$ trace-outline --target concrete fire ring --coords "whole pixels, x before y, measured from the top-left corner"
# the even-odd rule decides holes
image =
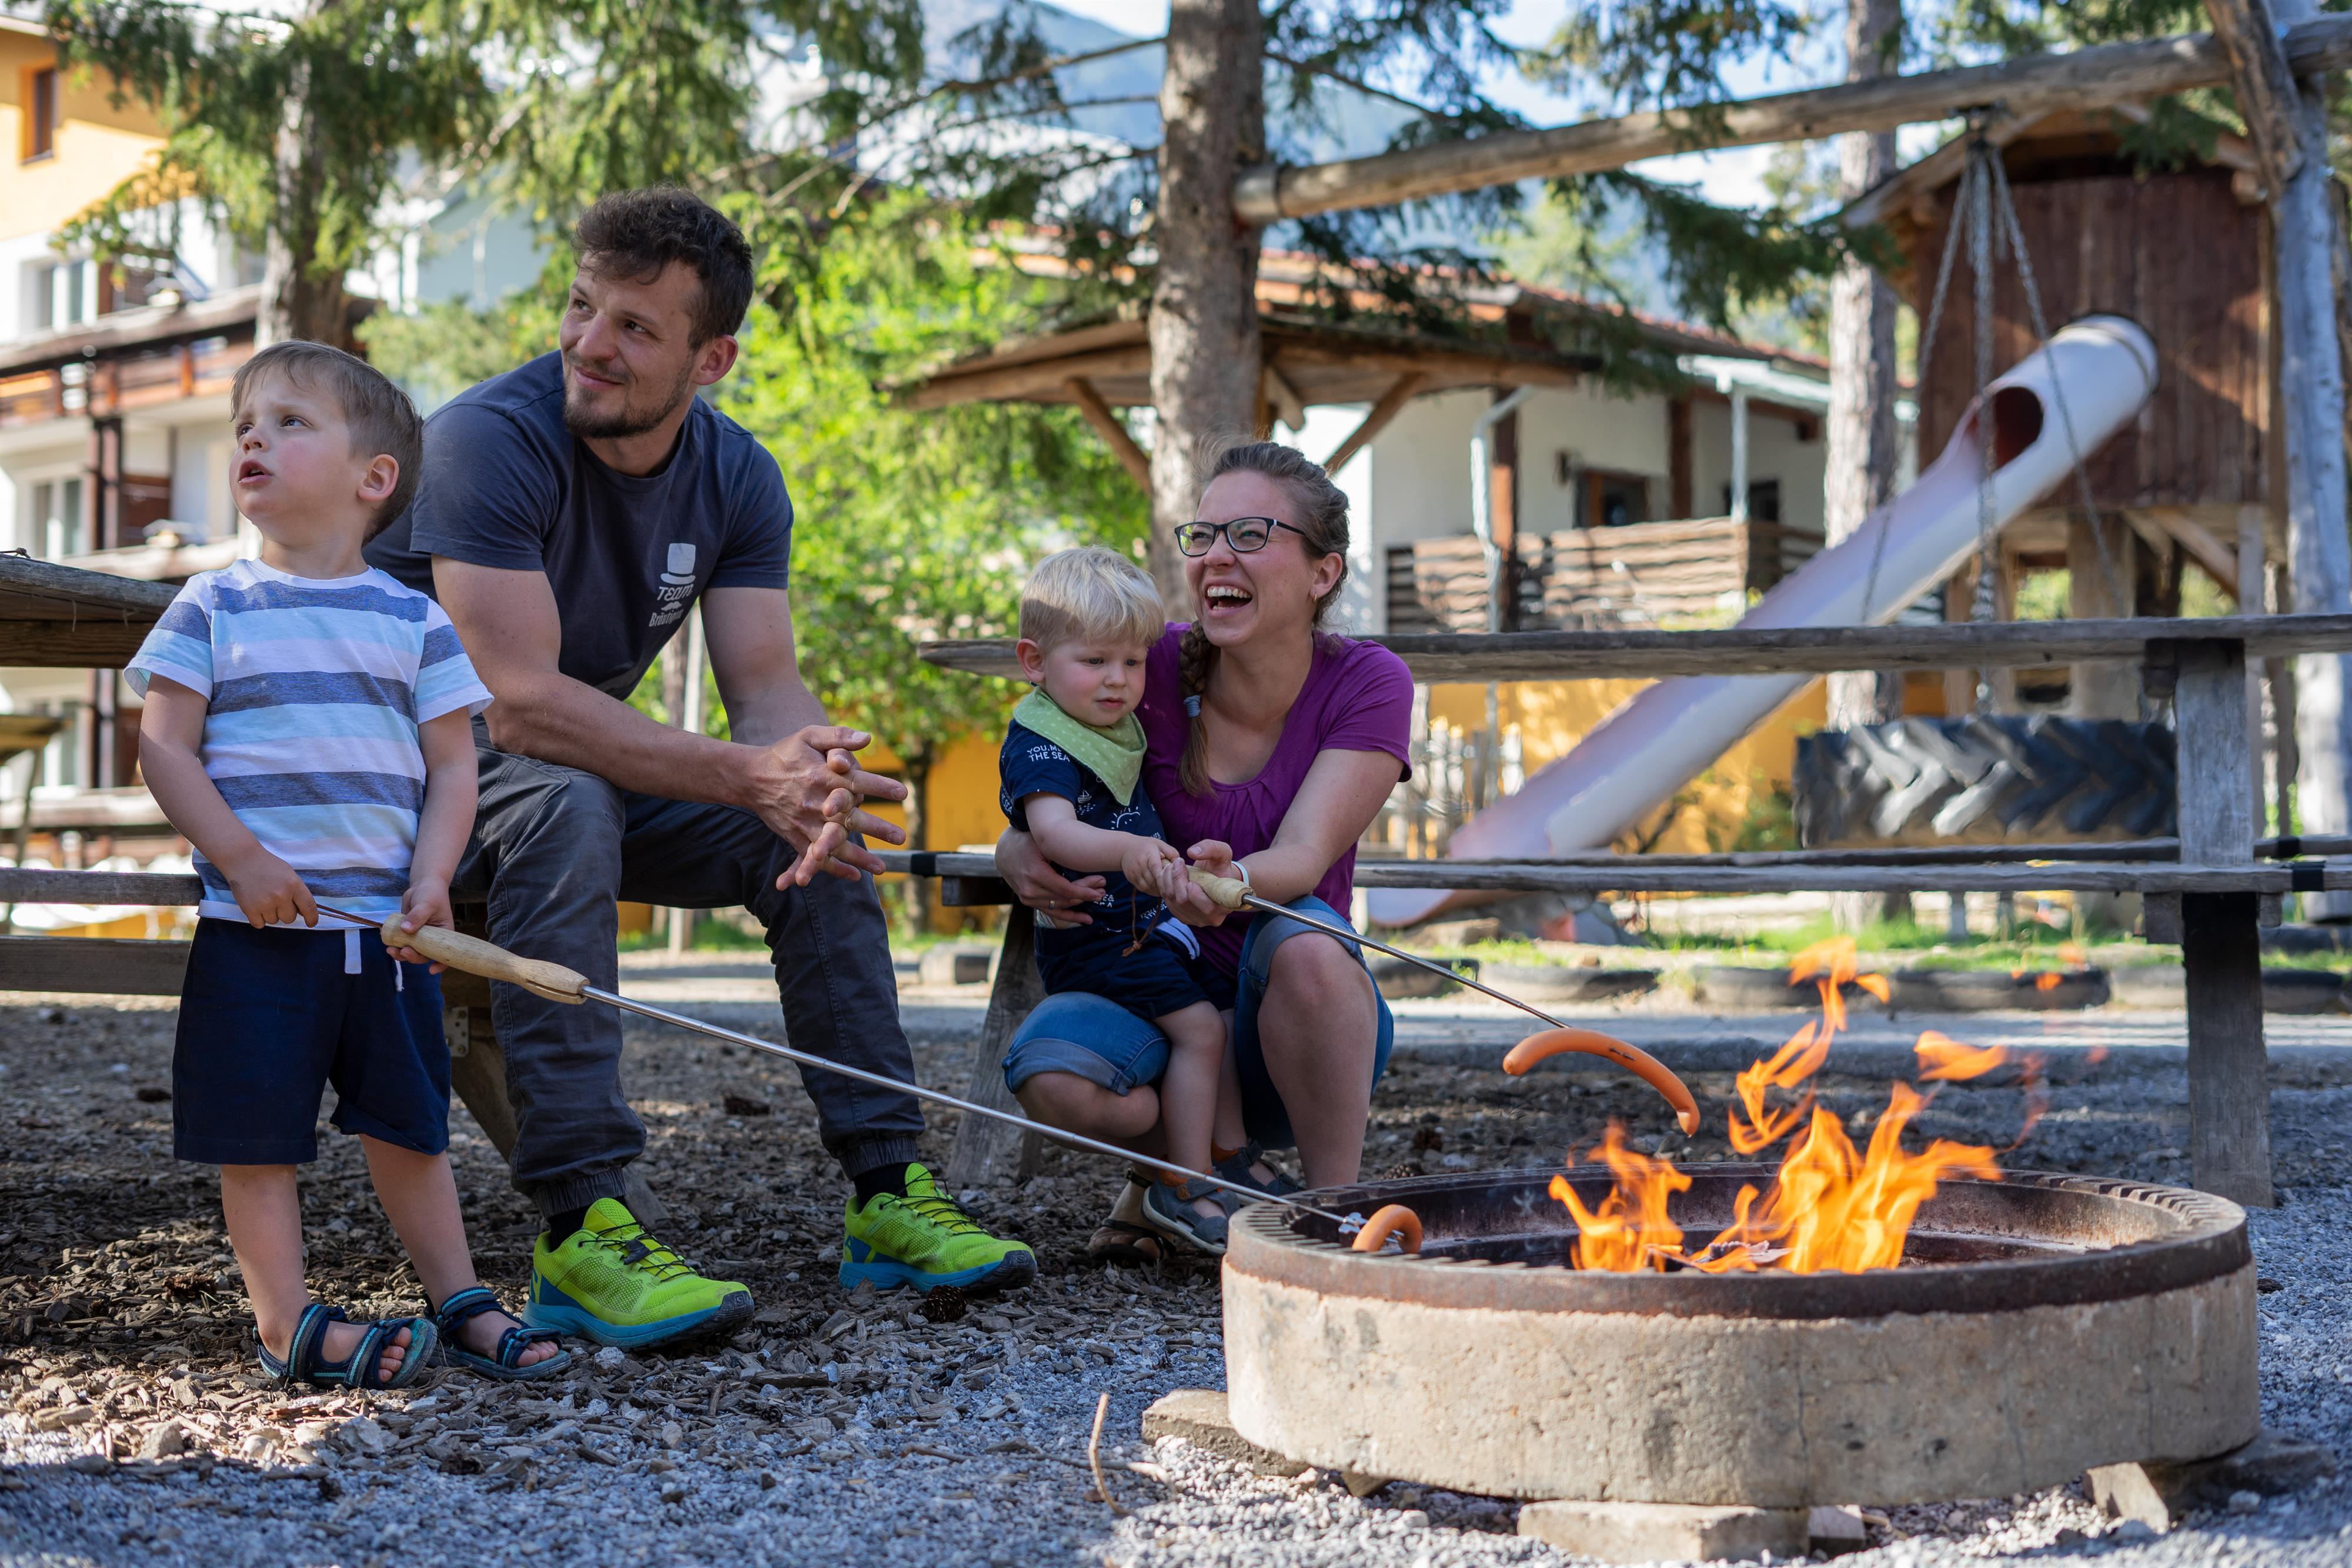
[[[2199,1458],[2237,1448],[2259,1434],[2254,1269],[2240,1207],[2196,1191],[2036,1172],[1947,1183],[1918,1214],[1913,1256],[1954,1245],[1993,1254],[1982,1260],[1849,1274],[1612,1274],[1463,1255],[1532,1233],[1558,1252],[1567,1216],[1546,1192],[1550,1170],[1396,1181],[1309,1195],[1318,1207],[1344,1215],[1397,1201],[1414,1207],[1429,1231],[1422,1258],[1349,1250],[1328,1221],[1260,1204],[1235,1216],[1223,1276],[1230,1415],[1240,1435],[1265,1448],[1328,1469],[1507,1497],[1788,1508],[2002,1496],[2060,1483],[2104,1463]],[[1768,1167],[1727,1163],[1685,1167],[1696,1180],[1675,1211],[1695,1236],[1722,1228],[1738,1186],[1769,1182]],[[1605,1191],[1605,1175],[1571,1172],[1588,1204]]]

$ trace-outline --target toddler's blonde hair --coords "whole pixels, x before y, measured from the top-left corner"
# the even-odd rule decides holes
[[[1112,549],[1088,546],[1058,550],[1040,562],[1023,590],[1018,633],[1047,653],[1065,643],[1081,639],[1149,648],[1166,630],[1165,608],[1151,578],[1133,561]]]

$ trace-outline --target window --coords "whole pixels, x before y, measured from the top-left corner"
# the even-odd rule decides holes
[[[31,509],[24,543],[44,559],[58,559],[85,552],[85,519],[83,512],[83,479],[75,477],[34,484],[31,488]]]
[[[1752,481],[1748,487],[1748,515],[1750,520],[1772,523],[1781,522],[1781,502],[1780,481],[1773,479]],[[1730,486],[1727,484],[1722,487],[1723,504],[1722,515],[1728,516],[1731,509]]]
[[[1617,527],[1647,522],[1647,479],[1641,476],[1587,469],[1584,473],[1584,526],[1592,528]]]
[[[51,330],[63,330],[94,322],[99,313],[99,267],[94,260],[56,262],[46,269],[45,298],[41,302],[41,324]]]
[[[55,67],[42,67],[31,69],[26,74],[22,100],[24,129],[21,158],[28,162],[54,155],[58,117],[58,74]]]

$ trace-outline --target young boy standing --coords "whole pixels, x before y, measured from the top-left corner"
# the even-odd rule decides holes
[[[1237,1075],[1228,1060],[1223,1008],[1231,1006],[1230,985],[1199,961],[1190,929],[1171,918],[1156,891],[1169,875],[1185,875],[1182,857],[1161,839],[1161,821],[1139,781],[1145,740],[1134,711],[1143,699],[1147,656],[1166,628],[1163,610],[1153,582],[1131,561],[1106,549],[1088,547],[1060,551],[1042,561],[1023,591],[1017,653],[1024,676],[1037,688],[1017,706],[1000,755],[1002,809],[1066,876],[1103,873],[1107,890],[1089,910],[1092,925],[1067,928],[1039,926],[1035,954],[1045,989],[1099,994],[1157,1025],[1170,1044],[1160,1095],[1171,1161],[1204,1171],[1220,1156],[1215,1145],[1244,1143]],[[1145,1221],[1179,1242],[1213,1254],[1223,1252],[1228,1215],[1212,1187],[1167,1176],[1146,1192]]]
[[[470,716],[490,701],[439,606],[363,563],[361,546],[400,512],[415,485],[422,426],[406,396],[362,361],[316,342],[285,341],[259,351],[236,373],[232,394],[236,505],[264,538],[259,557],[189,580],[125,672],[142,696],[141,768],[164,813],[194,847],[204,894],[179,1016],[173,1068],[175,1155],[221,1167],[225,1218],[255,1310],[263,1367],[282,1379],[358,1388],[404,1386],[435,1359],[436,1349],[493,1377],[546,1376],[568,1363],[549,1332],[525,1329],[476,1282],[446,1146],[449,1077],[437,983],[412,948],[391,953],[369,928],[320,915],[318,899],[379,921],[398,914],[404,930],[453,924],[447,885],[469,834],[477,796]],[[429,1314],[358,1324],[307,1295],[296,1166],[314,1160],[321,1088],[338,1090],[334,1125],[362,1137],[373,1186],[426,1291]]]

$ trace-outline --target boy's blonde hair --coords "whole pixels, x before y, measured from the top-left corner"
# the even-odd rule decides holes
[[[1150,577],[1133,561],[1113,550],[1099,547],[1077,547],[1058,551],[1040,562],[1023,590],[1018,633],[1045,653],[1068,641],[1086,640],[1148,647],[1159,641],[1167,625],[1163,603]]]

